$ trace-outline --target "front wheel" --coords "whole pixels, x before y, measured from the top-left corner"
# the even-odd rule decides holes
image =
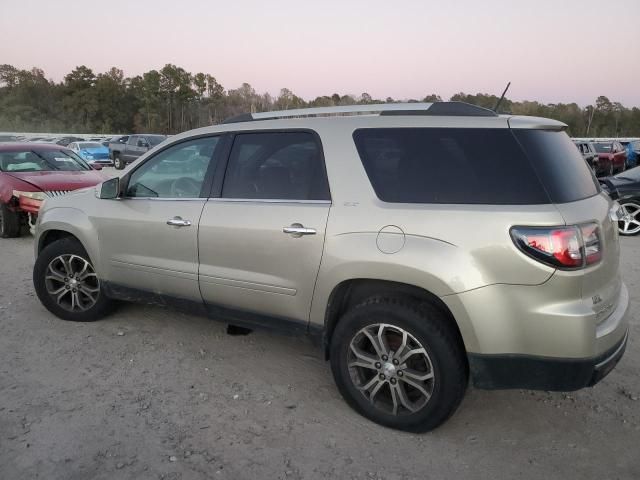
[[[114,158],[114,165],[115,169],[120,170],[124,169],[124,162],[119,155],[115,155]]]
[[[80,243],[75,238],[64,238],[50,244],[41,251],[34,265],[33,276],[33,281],[36,292],[42,304],[52,313],[58,317],[65,320],[86,322],[98,320],[111,311],[112,302],[105,294],[102,286],[88,255]]]
[[[640,203],[634,202],[626,202],[621,204],[621,208],[623,212],[622,218],[618,220],[618,230],[621,235],[630,236],[637,235],[640,231]]]
[[[438,310],[427,304],[420,305],[398,299],[379,297],[374,297],[348,311],[340,320],[332,336],[330,356],[333,375],[339,390],[349,405],[362,415],[384,426],[412,432],[424,432],[436,428],[455,412],[464,395],[468,380],[468,367],[461,343],[443,315]]]

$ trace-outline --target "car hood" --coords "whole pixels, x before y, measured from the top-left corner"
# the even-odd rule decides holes
[[[43,191],[68,191],[93,186],[106,180],[107,178],[96,171],[53,171],[49,172],[5,172],[6,174],[30,184]]]

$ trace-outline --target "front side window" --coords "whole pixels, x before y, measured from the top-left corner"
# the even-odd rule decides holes
[[[127,189],[127,197],[174,198],[199,198],[203,192],[205,174],[209,168],[215,168],[214,159],[214,152],[219,140],[219,136],[201,138],[177,144],[162,151],[149,159],[135,171],[131,175]]]
[[[250,199],[308,200],[329,200],[330,196],[322,152],[320,147],[313,134],[306,132],[266,132],[236,135],[231,152],[223,186],[222,197],[227,198]]]

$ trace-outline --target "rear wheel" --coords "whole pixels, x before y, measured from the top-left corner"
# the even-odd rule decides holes
[[[88,255],[80,243],[75,238],[63,238],[45,247],[36,260],[33,272],[33,281],[36,292],[43,305],[51,312],[60,318],[65,320],[86,322],[98,320],[111,311],[112,307],[112,302],[105,294],[101,283],[96,273]]]
[[[339,322],[332,336],[331,347],[331,367],[338,388],[349,405],[361,414],[377,423],[393,428],[415,432],[424,432],[435,428],[445,421],[457,408],[465,393],[468,376],[468,370],[463,348],[441,313],[430,305],[421,305],[394,298],[374,297],[348,311]]]
[[[121,170],[124,169],[124,163],[119,154],[114,154],[114,166],[117,170]]]
[[[11,211],[6,204],[0,204],[0,238],[14,238],[20,236],[20,217],[18,213]]]
[[[618,230],[621,235],[630,236],[640,234],[640,202],[630,202],[621,203],[621,208],[623,212],[623,216],[622,219],[618,220]]]

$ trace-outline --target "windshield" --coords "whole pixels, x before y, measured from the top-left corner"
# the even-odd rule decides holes
[[[608,143],[595,143],[594,145],[597,152],[600,153],[611,153],[612,151],[612,144]]]
[[[159,144],[166,139],[166,137],[161,135],[157,135],[155,136],[149,136],[145,137],[150,145],[154,146]]]
[[[83,171],[92,169],[83,160],[71,152],[67,152],[59,150],[51,150],[47,151],[32,151],[6,152],[0,153],[0,171],[7,172],[25,172],[48,171]]]
[[[81,142],[83,143],[78,143],[78,145],[80,149],[95,148],[104,148],[102,144],[91,142]]]

